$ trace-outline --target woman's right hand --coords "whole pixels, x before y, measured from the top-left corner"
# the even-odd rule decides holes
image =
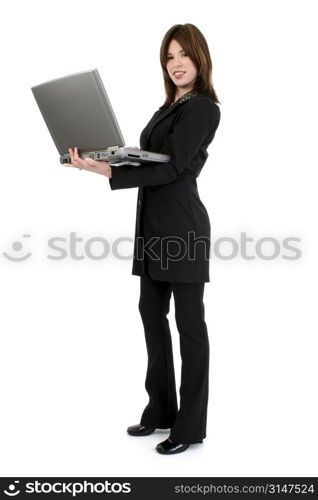
[[[71,159],[71,163],[64,163],[63,166],[83,169],[86,170],[103,175],[109,178],[112,178],[112,169],[109,163],[105,161],[97,161],[90,158],[85,158],[85,161],[79,156],[77,147],[73,148],[69,148],[69,151]]]

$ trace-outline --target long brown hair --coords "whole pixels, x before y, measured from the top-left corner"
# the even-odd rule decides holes
[[[168,30],[163,39],[160,50],[160,61],[163,73],[164,83],[166,94],[166,99],[162,107],[168,107],[174,100],[175,96],[176,86],[171,79],[166,68],[168,58],[167,55],[169,45],[172,39],[176,40],[182,47],[195,65],[197,72],[197,76],[196,81],[192,90],[199,94],[211,98],[213,102],[220,103],[212,84],[212,63],[208,45],[205,38],[199,29],[193,24],[187,23],[185,24],[178,24],[174,25]]]

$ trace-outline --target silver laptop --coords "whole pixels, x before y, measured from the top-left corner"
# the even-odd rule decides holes
[[[61,164],[72,162],[67,148],[78,147],[79,156],[84,159],[89,157],[95,160],[103,160],[115,165],[138,165],[151,162],[166,162],[170,161],[170,156],[154,152],[125,147],[125,142],[103,84],[97,68],[68,75],[31,87],[34,96],[50,133],[60,155]]]

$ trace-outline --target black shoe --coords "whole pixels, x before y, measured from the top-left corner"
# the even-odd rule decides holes
[[[160,443],[156,446],[156,449],[159,453],[164,454],[172,454],[179,453],[186,450],[190,445],[191,444],[185,444],[175,443],[170,440],[170,438],[169,438],[164,441]]]
[[[144,425],[140,424],[136,424],[129,427],[128,427],[127,431],[130,435],[135,436],[142,436],[149,435],[155,431],[155,428],[153,427],[148,427]]]

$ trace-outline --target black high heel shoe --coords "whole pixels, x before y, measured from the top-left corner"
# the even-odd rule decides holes
[[[182,452],[186,450],[190,445],[191,444],[174,443],[169,437],[168,439],[160,443],[156,446],[156,449],[159,453],[164,454],[173,454]],[[200,443],[204,442],[203,441],[202,439],[199,443]]]
[[[153,427],[148,427],[144,425],[140,424],[136,424],[129,427],[127,429],[128,434],[132,435],[133,436],[144,436],[149,435],[155,431],[155,428]]]

